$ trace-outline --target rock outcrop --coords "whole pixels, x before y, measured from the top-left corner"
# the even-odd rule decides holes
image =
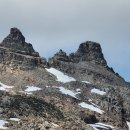
[[[43,66],[42,67],[46,64],[46,60],[45,59],[40,57],[38,52],[36,52],[33,48],[32,44],[28,43],[25,42],[25,38],[22,34],[19,29],[15,28],[11,28],[10,33],[2,42],[0,45],[0,63],[2,63],[8,65],[16,65],[14,66],[18,65],[22,67],[23,68],[27,68],[25,67],[30,68],[39,66]]]
[[[58,52],[51,58],[47,61],[39,56],[39,53],[34,50],[32,45],[26,42],[24,37],[20,30],[16,28],[12,28],[9,35],[0,43],[0,120],[3,119],[9,121],[6,125],[9,129],[26,130],[43,130],[47,129],[52,130],[74,130],[81,129],[79,130],[107,129],[112,130],[114,125],[114,130],[128,130],[127,121],[130,121],[130,83],[127,82],[118,74],[114,72],[113,68],[108,66],[103,54],[100,44],[95,42],[89,41],[80,44],[77,51],[68,55],[62,49]],[[18,122],[14,122],[9,119],[12,118],[19,118]],[[96,123],[108,124],[112,126],[105,127]],[[70,80],[66,81],[66,79],[74,79]]]
[[[50,58],[49,62],[51,63],[52,62],[59,61],[70,62],[77,63],[87,61],[85,62],[90,62],[94,64],[102,65],[103,66],[107,66],[107,63],[103,55],[102,50],[100,44],[95,42],[89,41],[88,41],[84,43],[81,43],[78,49],[75,53],[71,53],[68,57],[66,53],[61,50],[57,53],[53,56],[55,57]]]
[[[80,44],[79,48],[78,48],[77,52],[70,54],[69,58],[73,60],[71,61],[78,63],[76,62],[86,61],[91,62],[95,64],[104,65],[102,66],[107,66],[107,63],[103,55],[102,50],[100,44],[96,43],[97,42],[88,41],[87,42]]]
[[[114,72],[113,68],[112,68],[108,66],[106,61],[102,52],[102,49],[99,43],[94,42],[90,41],[86,41],[88,42],[82,43],[80,44],[78,50],[74,53],[72,53],[68,55],[63,51],[61,50],[54,55],[53,57],[48,60],[49,66],[51,66],[71,75],[73,75],[75,78],[89,81],[97,84],[98,83],[109,84],[114,83],[115,85],[124,84],[124,80],[119,74]]]
[[[53,58],[54,58],[54,62],[56,60],[58,60],[66,62],[70,62],[71,61],[69,55],[68,57],[65,51],[64,53],[64,51],[60,49],[59,52],[56,53]]]
[[[10,51],[22,54],[27,55],[38,57],[39,57],[39,53],[34,51],[32,44],[28,43],[25,42],[25,38],[22,33],[21,33],[19,29],[15,28],[11,28],[10,30],[10,34],[2,41],[1,46],[7,48],[9,48]]]

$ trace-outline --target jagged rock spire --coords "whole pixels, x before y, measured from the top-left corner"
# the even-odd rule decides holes
[[[1,46],[6,47],[4,48],[10,49],[10,51],[16,52],[27,55],[36,56],[36,57],[40,55],[36,52],[35,51],[33,48],[32,44],[28,43],[25,42],[25,38],[21,32],[18,28],[11,28],[10,30],[10,34],[5,38],[4,39],[0,45]]]
[[[67,56],[66,52],[64,52],[61,48],[58,53],[57,51],[56,55],[55,53],[55,58],[62,61],[66,61],[66,62],[70,61],[68,56]]]
[[[24,43],[25,42],[25,38],[21,32],[18,28],[11,28],[10,30],[10,34],[4,39],[2,43],[6,44],[7,43],[13,43],[11,42],[18,43]]]
[[[0,63],[11,66],[15,68],[28,69],[30,68],[31,69],[35,67],[43,67],[47,65],[46,59],[40,57],[38,52],[36,52],[33,48],[32,44],[25,42],[25,38],[19,29],[15,28],[11,28],[10,30],[10,34],[5,38],[4,39],[0,45]]]
[[[102,49],[99,43],[94,42],[90,41],[88,41],[80,44],[78,49],[77,52],[73,53],[75,54],[70,54],[70,56],[75,62],[86,61],[102,65],[107,66],[107,63],[102,52]]]
[[[71,53],[69,56],[64,52],[61,50],[57,53],[51,58],[50,57],[49,62],[50,64],[55,63],[57,64],[58,61],[72,62],[74,63],[85,62],[83,61],[90,62],[96,64],[102,65],[103,66],[107,66],[107,63],[102,52],[102,50],[100,44],[95,42],[89,41],[85,42],[80,44],[78,49],[75,53]]]

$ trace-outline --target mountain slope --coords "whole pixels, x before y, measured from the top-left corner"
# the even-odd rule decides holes
[[[81,44],[76,52],[68,55],[63,51],[61,50],[48,60],[48,62],[43,58],[41,58],[37,52],[36,53],[31,44],[25,42],[25,38],[18,28],[12,28],[9,35],[4,39],[0,45],[0,71],[1,75],[0,76],[0,96],[1,99],[0,104],[0,121],[6,121],[5,125],[10,129],[23,130],[43,130],[47,129],[54,130],[102,130],[115,130],[128,130],[128,126],[130,119],[130,99],[129,95],[130,91],[130,86],[119,74],[115,73],[113,69],[108,66],[106,61],[103,55],[102,50],[100,44],[90,41]]]

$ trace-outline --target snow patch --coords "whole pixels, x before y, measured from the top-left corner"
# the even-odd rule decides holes
[[[76,95],[79,94],[81,93],[76,91],[77,92],[75,92],[71,90],[69,90],[63,87],[59,87],[60,92],[66,95],[68,95],[72,97],[77,98]]]
[[[14,121],[19,122],[21,120],[17,118],[10,118],[11,121]]]
[[[4,84],[0,82],[0,90],[5,91],[5,90],[13,88],[15,86],[9,86]]]
[[[91,93],[95,93],[101,95],[105,95],[107,93],[98,89],[94,89],[96,88],[92,89],[91,88]]]
[[[81,102],[79,105],[84,108],[89,109],[92,111],[94,111],[98,113],[103,114],[104,112],[104,111],[95,106],[94,106],[90,104],[84,103],[86,102]]]
[[[58,127],[60,126],[54,123],[50,123],[55,127],[53,128]]]
[[[92,102],[94,101],[91,99],[87,100],[94,106],[98,108],[99,106]]]
[[[76,90],[77,92],[81,92],[81,89],[77,88]]]
[[[110,128],[114,130],[114,127],[110,125],[108,125],[101,123],[96,123],[94,124],[90,124],[91,127],[95,130],[106,129],[106,130],[110,129]]]
[[[1,120],[0,121],[0,129],[9,129],[6,127],[4,127],[6,123],[9,123],[7,121]]]
[[[30,95],[34,93],[22,91],[18,91],[21,93],[29,95]]]
[[[98,125],[108,127],[114,129],[114,127],[113,126],[102,123],[95,123]]]
[[[130,130],[130,122],[127,121],[127,123],[129,130]]]
[[[51,86],[46,86],[46,88],[49,88]]]
[[[25,86],[28,88],[24,90],[26,91],[24,92],[32,92],[41,90],[41,88],[32,86]]]
[[[89,81],[81,81],[84,83],[91,84]]]
[[[52,74],[56,76],[57,77],[57,81],[65,83],[67,82],[76,81],[75,79],[66,75],[60,71],[54,68],[50,68],[48,69],[46,68],[47,71]]]
[[[90,102],[92,102],[92,99],[87,100]]]

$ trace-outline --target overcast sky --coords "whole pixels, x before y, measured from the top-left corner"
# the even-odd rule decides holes
[[[0,41],[2,41],[4,37],[8,35],[10,27],[16,27],[20,29],[23,33],[26,38],[26,41],[32,43],[35,49],[40,52],[40,55],[46,58],[52,56],[55,52],[59,50],[60,48],[64,50],[68,53],[76,51],[80,43],[89,40],[97,42],[101,44],[104,54],[109,66],[112,66],[116,72],[118,72],[122,76],[128,81],[130,81],[130,36],[130,0],[0,0]]]

